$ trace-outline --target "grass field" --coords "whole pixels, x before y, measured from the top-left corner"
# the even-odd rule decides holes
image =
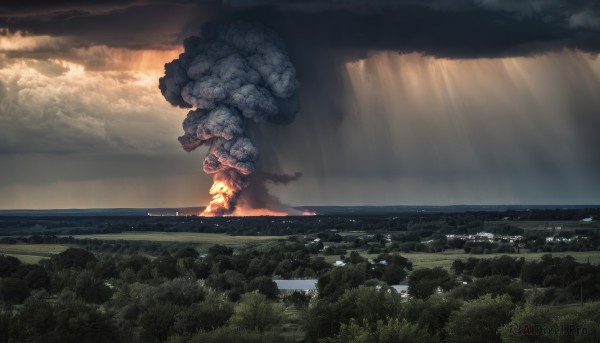
[[[0,254],[10,255],[19,258],[24,263],[30,263],[34,264],[39,262],[41,259],[46,258],[59,253],[67,249],[69,246],[54,244],[0,244]]]
[[[43,259],[47,258],[47,257],[31,255],[11,254],[5,254],[5,255],[14,257],[20,260],[22,263],[27,264],[36,264],[40,262]]]
[[[439,266],[449,269],[455,259],[466,259],[470,257],[479,258],[492,258],[504,255],[508,255],[512,257],[522,257],[528,260],[538,260],[547,253],[531,253],[509,254],[491,254],[479,255],[467,254],[462,250],[453,250],[440,253],[412,253],[400,254],[412,261],[414,269],[423,268],[431,268]],[[559,253],[550,253],[556,257],[562,257],[567,255],[571,255],[579,262],[588,262],[588,257],[591,264],[600,264],[600,252],[561,252]],[[333,262],[340,257],[336,255],[332,256],[325,256],[326,261]],[[379,254],[367,254],[361,253],[362,257],[375,258]]]
[[[572,231],[578,229],[599,229],[597,222],[568,221],[515,221],[505,222],[499,221],[495,222],[491,221],[493,222],[488,222],[489,225],[504,225],[509,224],[516,227],[527,230],[546,230],[550,231],[554,228],[560,227],[560,230],[555,230],[555,232],[566,231]],[[485,229],[481,230],[485,232]]]
[[[141,241],[170,242],[195,243],[200,244],[206,244],[237,245],[255,242],[260,242],[276,240],[282,240],[287,238],[287,236],[232,236],[224,234],[206,233],[174,232],[124,232],[126,233],[103,234],[77,235],[72,237],[80,239],[118,240]]]
[[[175,232],[171,233],[165,232],[125,232],[127,233],[79,235],[73,237],[80,239],[86,238],[104,240],[120,240],[160,242],[181,242],[208,246],[216,244],[231,246],[238,246],[250,243],[262,243],[270,241],[286,239],[286,236],[232,236],[223,234],[203,233]],[[467,254],[462,250],[452,250],[439,253],[411,253],[401,254],[413,263],[414,268],[429,268],[438,266],[449,268],[455,259],[466,259],[470,257],[479,258],[493,258],[505,254],[489,254],[479,255]],[[41,259],[66,250],[69,246],[54,244],[0,244],[0,254],[5,254],[17,257],[27,263],[37,263]],[[600,264],[600,252],[561,252],[551,254],[558,257],[570,255],[580,262],[589,262],[593,264]],[[527,260],[539,260],[544,253],[531,253],[507,254],[513,257],[523,257]],[[332,256],[324,256],[326,261],[333,263],[340,256],[334,255]],[[378,254],[367,254],[363,251],[359,251],[363,257],[374,258]]]

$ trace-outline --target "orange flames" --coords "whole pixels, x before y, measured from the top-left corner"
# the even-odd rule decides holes
[[[276,211],[265,208],[250,208],[238,207],[231,213],[223,215],[226,216],[240,216],[238,217],[246,216],[250,217],[263,216],[273,216],[277,217],[284,216],[314,216],[317,214],[315,212],[305,211],[297,211],[292,209],[290,213],[282,211]],[[213,205],[214,199],[201,215],[202,216],[218,216],[213,212],[215,206]]]
[[[203,216],[285,216],[292,215],[297,216],[316,215],[316,213],[306,211],[302,211],[289,207],[283,209],[278,211],[265,208],[249,208],[242,203],[238,203],[239,197],[244,186],[243,179],[240,179],[238,174],[234,173],[219,172],[214,175],[214,180],[209,192],[212,197],[212,199],[207,207],[200,215]]]
[[[238,208],[230,215],[235,216],[288,216],[289,214],[285,212],[274,211],[266,208],[253,209],[251,208]]]
[[[252,208],[238,207],[231,213],[225,215],[228,216],[266,216],[313,216],[317,214],[315,212],[305,211],[299,211],[292,209],[288,212],[280,211],[276,211],[265,208]],[[205,216],[215,216],[210,209],[214,201],[214,197],[207,209],[200,215]]]
[[[201,215],[204,216],[213,216],[218,215],[222,213],[227,212],[233,207],[232,200],[235,195],[233,189],[229,186],[223,181],[215,181],[209,190],[209,194],[212,195],[212,199],[209,204],[206,208]]]

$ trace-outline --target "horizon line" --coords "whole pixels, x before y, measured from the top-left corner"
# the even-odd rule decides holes
[[[434,207],[438,208],[459,207],[545,207],[549,208],[572,207],[582,208],[591,207],[600,207],[600,204],[460,204],[438,205],[408,205],[404,204],[402,205],[295,205],[290,207],[295,208],[328,207],[343,207],[347,208],[366,207],[364,208],[373,207],[387,208],[394,207],[412,207],[427,208]],[[207,206],[179,206],[175,207],[96,207],[74,208],[16,208],[0,209],[0,212],[33,211],[74,211],[97,210],[139,210],[162,209],[188,209],[203,208]]]

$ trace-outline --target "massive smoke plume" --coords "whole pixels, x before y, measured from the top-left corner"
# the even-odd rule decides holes
[[[159,85],[162,94],[172,105],[184,108],[196,108],[189,112],[183,123],[184,135],[178,138],[185,151],[191,151],[202,145],[210,146],[209,151],[204,160],[204,172],[214,175],[210,193],[213,198],[204,215],[222,215],[232,213],[242,192],[247,185],[249,175],[255,171],[255,164],[259,156],[258,150],[246,134],[250,122],[259,123],[265,122],[290,123],[298,110],[296,70],[290,61],[280,38],[265,27],[244,22],[229,23],[205,28],[202,37],[189,37],[184,42],[184,52],[175,60],[165,65],[165,76],[160,78]]]

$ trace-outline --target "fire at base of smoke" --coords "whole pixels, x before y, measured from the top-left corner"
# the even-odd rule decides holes
[[[213,185],[209,192],[213,198],[203,215],[225,215],[233,213],[240,197],[247,184],[247,176],[255,172],[255,163],[259,158],[258,150],[246,135],[247,121],[257,122],[289,123],[294,117],[299,108],[298,104],[296,71],[285,51],[283,42],[277,35],[262,26],[243,22],[237,22],[224,25],[217,25],[205,31],[203,37],[189,37],[184,42],[184,52],[175,60],[165,65],[165,76],[159,80],[159,87],[163,95],[172,105],[187,108],[193,107],[183,122],[184,135],[178,138],[185,151],[191,151],[202,145],[211,146],[204,160],[204,172],[214,174]]]

